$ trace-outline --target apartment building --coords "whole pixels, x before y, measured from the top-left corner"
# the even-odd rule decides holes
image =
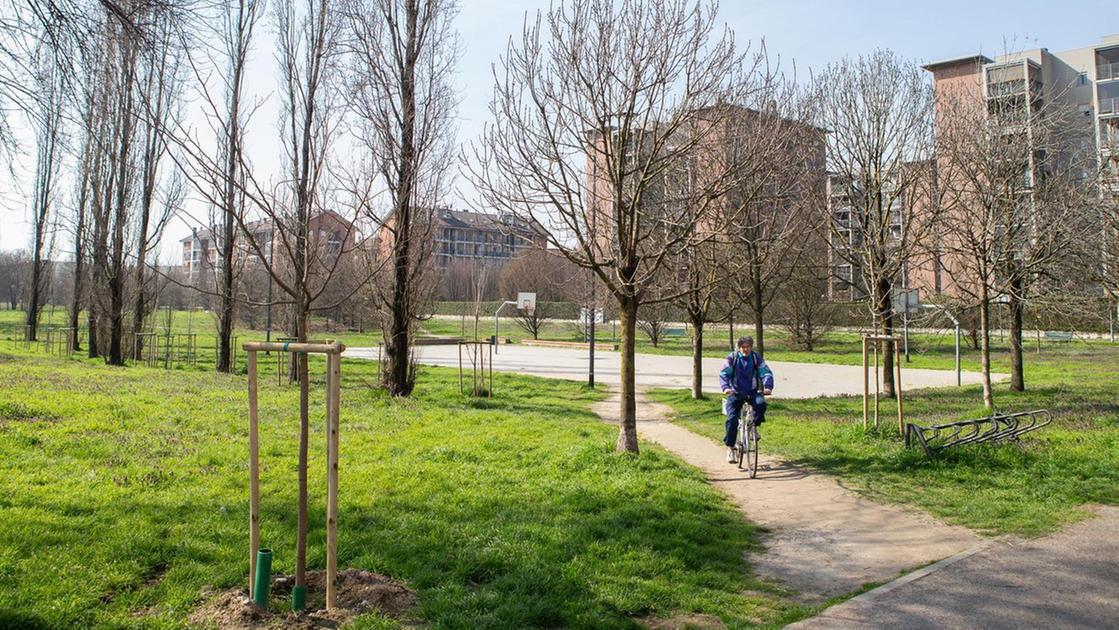
[[[860,224],[859,213],[854,210],[858,200],[852,198],[853,190],[843,178],[835,174],[829,174],[827,182],[827,201],[834,228],[827,234],[831,244],[828,249],[829,271],[828,286],[828,300],[842,302],[863,300],[869,295],[863,277],[863,271],[851,262],[858,256],[845,256],[842,252],[850,250],[857,251],[863,244],[862,238],[865,232]],[[901,239],[905,197],[897,196],[889,209],[889,232],[893,239]]]
[[[435,216],[433,256],[438,267],[444,268],[457,261],[471,261],[479,263],[500,265],[532,248],[544,248],[545,244],[542,238],[510,214],[494,214],[446,209],[439,209]]]
[[[210,228],[192,229],[192,234],[180,240],[181,255],[179,271],[183,282],[204,289],[212,287],[221,269],[220,248],[220,237]],[[326,256],[338,255],[344,251],[354,250],[355,237],[351,223],[334,211],[323,211],[310,220],[311,239],[314,247],[322,248]],[[271,220],[259,220],[246,223],[244,230],[237,230],[235,237],[234,262],[236,268],[250,267],[260,262],[257,251],[271,253],[274,234]],[[255,246],[244,240],[244,233],[250,234]]]
[[[527,225],[509,214],[493,214],[446,208],[437,208],[432,214],[431,238],[432,242],[431,256],[436,268],[443,269],[456,264],[499,266],[529,249],[546,247],[544,240]],[[376,248],[380,256],[387,259],[391,254],[395,221],[393,217],[388,217],[378,233]]]
[[[755,238],[763,239],[768,217],[820,211],[827,186],[826,151],[826,130],[808,123],[737,105],[723,104],[698,110],[694,126],[704,137],[688,155],[682,155],[677,168],[665,170],[658,181],[648,184],[642,195],[643,210],[648,213],[680,213],[696,194],[712,195],[712,215],[724,217],[729,214],[741,214],[733,223],[740,224],[735,229],[756,231]],[[594,201],[594,238],[602,243],[611,239],[615,220],[611,207],[613,191],[601,163],[603,150],[588,150],[586,169],[588,192]],[[728,164],[735,165],[744,172],[740,181],[727,189],[713,178],[724,175]],[[687,145],[686,130],[679,130],[680,140],[659,138],[653,133],[631,142],[673,145],[674,141]],[[627,146],[626,160],[644,160],[651,150]],[[711,233],[716,219],[695,225],[697,231]],[[597,133],[589,136],[588,141],[602,146],[604,139]],[[656,247],[650,238],[649,247]]]
[[[1039,114],[1059,116],[1061,126],[1060,146],[1038,147],[1023,175],[1022,189],[1027,196],[1049,161],[1064,160],[1077,165],[1084,179],[1098,177],[1098,189],[1101,195],[1119,194],[1119,34],[1102,37],[1099,44],[1061,52],[1038,48],[1000,55],[992,59],[984,55],[970,55],[927,64],[923,68],[931,73],[935,92],[939,95],[951,94],[958,98],[972,98],[983,105],[987,113],[1007,133],[1030,133],[1021,123]],[[910,275],[909,283],[927,297],[953,292],[951,280],[945,273],[952,265],[951,260],[942,260],[934,249],[930,256],[931,263],[919,265]],[[947,124],[947,113],[937,106],[937,127]]]

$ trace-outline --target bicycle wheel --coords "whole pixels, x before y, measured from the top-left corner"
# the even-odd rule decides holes
[[[739,470],[743,470],[745,468],[747,457],[748,442],[747,438],[746,425],[745,421],[740,421],[737,439],[735,448],[736,460]]]
[[[749,478],[755,478],[757,473],[759,451],[758,450],[758,435],[756,426],[752,422],[748,428],[748,433],[746,451],[746,457],[748,461]]]

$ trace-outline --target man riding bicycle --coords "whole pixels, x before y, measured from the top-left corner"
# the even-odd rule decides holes
[[[755,425],[759,425],[763,422],[766,408],[765,395],[771,394],[774,384],[773,372],[758,353],[753,351],[753,338],[743,337],[738,340],[736,351],[727,356],[725,363],[719,374],[721,390],[727,397],[725,405],[726,419],[724,443],[727,447],[727,462],[735,463],[734,449],[739,422],[744,404],[749,404],[755,413]]]

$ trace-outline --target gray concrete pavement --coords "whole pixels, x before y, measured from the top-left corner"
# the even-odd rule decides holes
[[[861,394],[863,382],[862,367],[850,366],[772,361],[771,365],[776,375],[775,398],[808,398],[822,396]],[[583,349],[504,345],[499,348],[494,360],[494,370],[537,376],[583,381],[587,378],[589,352]],[[662,355],[638,354],[636,358],[636,382],[638,389],[657,388],[685,388],[691,385],[691,357]],[[945,370],[912,369],[902,367],[903,389],[955,386],[955,372]],[[596,382],[614,386],[620,384],[620,353],[612,351],[597,351],[595,364]],[[416,352],[417,359],[421,364],[458,367],[458,346],[417,346]],[[722,364],[722,358],[704,358],[703,365],[705,390],[715,391],[718,386],[716,375]],[[345,353],[348,358],[377,358],[377,348],[348,348]],[[979,373],[963,372],[963,383],[968,384],[981,382]]]
[[[978,629],[989,630],[1039,628],[1047,630],[1119,628],[1119,506],[1097,507],[1098,517],[1071,526],[1056,534],[1028,541],[996,541],[977,552],[918,575],[916,579],[903,578],[829,609],[819,616],[788,626],[800,630],[831,630],[903,628],[910,630]]]

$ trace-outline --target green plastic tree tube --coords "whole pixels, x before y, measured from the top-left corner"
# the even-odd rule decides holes
[[[272,557],[272,549],[264,548],[258,550],[256,564],[256,572],[254,577],[253,598],[254,603],[260,608],[266,610],[268,607]]]
[[[306,593],[307,591],[306,586],[294,586],[292,592],[292,610],[297,611],[301,610],[305,607]]]

